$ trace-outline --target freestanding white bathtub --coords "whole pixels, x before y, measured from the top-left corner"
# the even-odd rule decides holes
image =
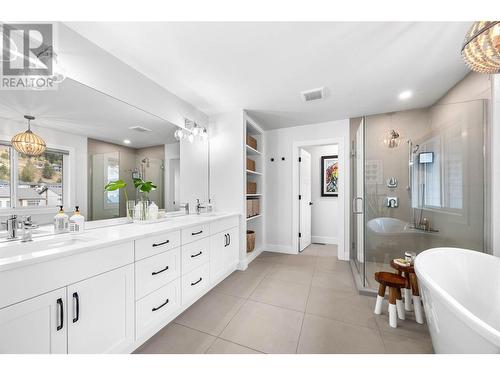
[[[420,253],[415,260],[415,267],[424,304],[425,311],[435,353],[500,353],[500,258],[475,251],[455,248],[435,248]]]

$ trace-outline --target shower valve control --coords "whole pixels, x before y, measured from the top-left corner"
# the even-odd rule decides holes
[[[399,198],[397,197],[386,197],[385,202],[385,206],[389,208],[397,208],[399,205]]]

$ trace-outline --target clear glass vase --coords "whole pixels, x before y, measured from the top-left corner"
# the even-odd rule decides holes
[[[148,219],[148,213],[150,202],[148,201],[140,201],[135,204],[134,211],[134,215],[133,217],[134,221],[143,221]]]
[[[133,200],[130,200],[126,201],[126,217],[128,222],[132,222],[134,218],[135,201]]]

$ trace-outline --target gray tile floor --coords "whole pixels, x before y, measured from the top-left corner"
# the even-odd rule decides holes
[[[360,296],[356,291],[348,263],[337,260],[336,245],[310,245],[301,255],[293,255],[265,252],[252,262],[246,271],[236,271],[138,349],[135,353],[235,353],[239,354],[278,353],[432,353],[432,346],[426,325],[418,325],[410,312],[405,321],[398,321],[399,326],[395,329],[388,327],[387,304],[382,316],[373,315],[375,297]]]

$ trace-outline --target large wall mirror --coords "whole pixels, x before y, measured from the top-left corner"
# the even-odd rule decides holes
[[[31,90],[0,91],[0,119],[2,126],[0,133],[0,217],[12,213],[36,215],[40,221],[49,221],[54,210],[62,204],[67,210],[78,204],[88,220],[112,219],[126,216],[126,200],[148,199],[155,202],[161,210],[168,212],[179,211],[181,203],[188,203],[193,207],[196,200],[206,201],[208,197],[208,140],[199,136],[192,142],[186,139],[180,141],[173,135],[179,127],[155,115],[68,78],[54,90],[35,91]],[[32,130],[47,142],[47,149],[42,155],[28,157],[16,151],[9,142],[13,135],[27,129],[27,123],[23,116],[28,114],[36,117],[31,123]],[[146,195],[134,187],[133,180],[138,178],[153,183],[157,188]],[[118,180],[125,181],[127,187],[108,192],[103,188],[109,183]]]

